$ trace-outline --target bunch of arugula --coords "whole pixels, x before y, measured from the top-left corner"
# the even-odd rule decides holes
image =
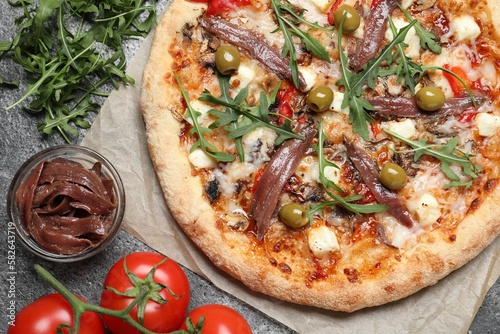
[[[190,150],[191,152],[199,147],[208,155],[217,161],[222,162],[229,162],[234,160],[234,156],[225,152],[218,151],[216,147],[204,138],[204,134],[212,133],[214,129],[221,127],[225,129],[228,133],[227,137],[236,141],[236,147],[240,161],[244,161],[244,152],[242,142],[242,137],[246,134],[259,127],[265,127],[274,131],[278,136],[275,142],[276,146],[289,139],[304,139],[304,136],[293,132],[290,120],[287,119],[282,126],[273,125],[269,118],[269,108],[275,101],[280,85],[275,88],[269,97],[263,92],[260,93],[259,105],[251,106],[247,103],[246,99],[248,95],[248,87],[243,88],[233,99],[230,95],[229,90],[229,82],[230,76],[222,75],[217,71],[218,80],[221,93],[221,97],[216,97],[210,91],[205,90],[198,100],[225,107],[225,111],[221,111],[217,109],[212,109],[207,111],[217,119],[207,128],[200,125],[197,118],[202,114],[193,108],[190,103],[188,94],[184,90],[180,81],[177,76],[175,76],[185,102],[187,106],[187,111],[184,118],[191,118],[193,126],[189,133],[192,136],[196,135],[196,141]]]
[[[45,134],[59,133],[67,143],[71,142],[69,135],[78,136],[77,127],[87,128],[91,125],[84,117],[90,112],[97,112],[98,105],[93,98],[97,96],[108,96],[105,90],[109,84],[118,87],[119,83],[133,84],[135,80],[125,73],[126,59],[122,44],[124,39],[144,37],[156,22],[155,0],[151,0],[151,5],[145,5],[143,0],[100,1],[96,0],[41,0],[36,3],[32,0],[18,0],[9,3],[23,8],[23,14],[14,20],[18,30],[12,41],[0,41],[0,59],[8,55],[30,75],[27,89],[23,96],[5,109],[10,109],[26,101],[30,101],[25,109],[34,114],[45,114],[44,122],[38,124],[38,129]],[[18,86],[17,82],[0,78],[0,84]]]

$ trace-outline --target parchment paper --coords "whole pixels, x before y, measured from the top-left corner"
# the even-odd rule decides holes
[[[142,117],[138,106],[142,73],[148,58],[153,34],[150,34],[129,64],[128,74],[135,78],[137,84],[119,88],[108,97],[82,144],[100,152],[114,164],[123,179],[126,191],[126,208],[123,228],[128,232],[156,250],[168,256],[214,283],[218,287],[244,301],[300,333],[440,333],[466,333],[488,290],[500,275],[500,237],[475,259],[437,284],[403,300],[378,307],[366,309],[351,314],[329,311],[287,303],[252,291],[214,266],[191,242],[183,233],[170,214],[166,205],[148,154]]]

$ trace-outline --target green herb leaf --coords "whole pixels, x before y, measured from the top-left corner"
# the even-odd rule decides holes
[[[338,86],[343,86],[345,90],[344,97],[341,108],[349,107],[349,121],[353,126],[353,130],[361,136],[364,140],[369,140],[369,134],[368,123],[374,121],[372,117],[368,114],[365,109],[372,110],[373,108],[369,102],[360,97],[362,91],[356,93],[353,86],[359,79],[357,74],[352,73],[349,69],[347,64],[348,60],[347,57],[343,51],[341,46],[342,39],[344,15],[341,22],[338,33],[338,40],[340,61],[341,73],[341,79],[335,84]]]
[[[278,27],[275,31],[282,31],[284,38],[284,44],[281,56],[284,59],[288,54],[289,58],[289,65],[291,69],[293,84],[294,82],[295,87],[299,87],[299,74],[295,47],[293,43],[293,36],[297,36],[304,44],[307,50],[320,59],[329,62],[331,61],[327,51],[319,41],[306,32],[298,28],[298,23],[303,23],[314,29],[330,30],[327,28],[322,27],[317,24],[305,20],[302,14],[298,15],[294,11],[290,2],[286,0],[283,3],[279,0],[271,0],[271,5],[278,21]],[[288,14],[291,18],[287,17]]]
[[[216,122],[216,126],[233,122],[237,123],[236,127],[224,128],[229,131],[228,138],[239,138],[255,129],[259,127],[266,127],[274,131],[278,136],[275,142],[276,145],[280,145],[283,141],[294,138],[299,139],[304,139],[304,136],[293,132],[290,121],[286,120],[282,126],[275,125],[269,121],[269,106],[274,103],[279,87],[278,85],[268,98],[264,92],[261,92],[258,106],[250,106],[242,99],[246,96],[246,92],[233,100],[222,97],[216,97],[206,89],[198,100],[226,107],[226,112],[231,113],[228,115],[223,115],[218,111],[211,110],[210,113],[219,118]],[[239,116],[243,116],[243,119],[239,120]],[[228,86],[224,86],[224,89],[228,89]],[[228,95],[227,91],[223,96]],[[237,118],[234,113],[238,114]]]
[[[436,36],[430,32],[422,28],[421,24],[416,19],[412,18],[410,14],[400,6],[400,8],[406,17],[408,21],[417,21],[414,26],[416,33],[420,38],[420,44],[423,49],[428,49],[433,52],[437,54],[441,54],[442,50],[441,46],[438,44]]]
[[[452,181],[444,186],[446,188],[461,186],[468,188],[472,185],[472,181],[479,176],[482,169],[471,161],[472,155],[461,151],[456,147],[458,143],[458,138],[453,138],[445,145],[438,145],[428,144],[428,137],[417,141],[410,140],[394,132],[387,130],[383,130],[387,133],[410,146],[415,153],[414,157],[414,161],[416,161],[424,154],[437,158],[440,162],[442,172]],[[466,182],[462,182],[460,176],[453,171],[451,167],[452,164],[460,167],[463,176],[467,176],[471,179]]]
[[[235,160],[234,156],[228,153],[224,152],[218,151],[216,147],[205,139],[204,136],[205,133],[212,133],[211,129],[203,127],[198,123],[198,118],[201,114],[192,107],[189,101],[189,97],[187,93],[183,88],[181,83],[176,74],[174,73],[176,79],[179,87],[181,91],[182,96],[187,106],[187,113],[185,114],[185,118],[190,118],[193,124],[193,128],[188,132],[192,136],[196,134],[197,139],[194,145],[191,147],[190,152],[192,152],[197,148],[203,149],[201,150],[215,160],[221,162],[229,162]]]

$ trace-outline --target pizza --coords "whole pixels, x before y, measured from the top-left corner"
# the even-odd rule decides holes
[[[219,268],[244,283],[248,288],[289,302],[334,310],[349,312],[398,300],[434,284],[475,257],[498,236],[500,229],[500,113],[499,102],[500,70],[499,27],[494,15],[500,15],[497,1],[409,0],[224,0],[196,1],[174,0],[158,25],[143,78],[141,105],[150,156],[170,212],[188,237]]]

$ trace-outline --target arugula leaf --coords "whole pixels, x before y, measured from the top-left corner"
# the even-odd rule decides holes
[[[296,52],[293,42],[293,36],[297,36],[304,44],[307,50],[320,59],[331,63],[328,53],[321,43],[307,32],[302,30],[297,27],[298,23],[303,23],[314,29],[320,29],[330,31],[330,29],[320,26],[316,23],[313,23],[305,20],[302,14],[298,15],[294,12],[291,4],[288,0],[284,0],[284,4],[279,0],[271,0],[271,5],[278,21],[278,28],[274,31],[282,31],[284,38],[284,44],[281,56],[284,59],[288,54],[289,58],[289,65],[291,69],[293,84],[294,82],[295,87],[299,87],[299,75]],[[295,21],[288,18],[284,15],[286,14],[290,15]]]
[[[23,8],[23,14],[14,20],[18,30],[11,41],[0,41],[0,60],[8,55],[27,72],[33,75],[23,96],[5,109],[9,109],[31,100],[25,108],[32,114],[45,114],[44,121],[37,126],[40,131],[47,134],[59,133],[67,143],[71,142],[70,137],[78,134],[77,128],[85,128],[91,125],[83,119],[90,112],[98,112],[94,98],[108,96],[107,86],[111,84],[116,88],[120,83],[133,84],[135,80],[125,73],[126,59],[122,44],[124,39],[131,38],[144,37],[151,29],[156,20],[155,0],[152,1],[152,6],[145,5],[143,0],[104,1],[92,0],[47,0],[41,1],[19,0],[9,4]],[[16,85],[13,81],[0,79],[0,84]]]
[[[337,191],[342,192],[344,191],[331,180],[325,176],[325,168],[328,167],[339,169],[337,165],[330,161],[326,159],[323,152],[324,142],[326,138],[325,134],[323,130],[323,119],[321,119],[319,124],[318,139],[318,144],[313,146],[313,147],[317,153],[319,160],[319,178],[325,190],[332,188]]]
[[[212,129],[219,127],[224,127],[229,132],[236,130],[238,126],[237,122],[239,117],[239,114],[229,107],[223,112],[216,109],[211,109],[209,113],[219,118],[208,127]],[[217,75],[221,92],[221,97],[229,103],[241,104],[245,100],[248,93],[248,88],[246,87],[239,92],[234,99],[230,96],[229,91],[230,76],[223,75],[217,70]],[[235,146],[241,162],[243,162],[245,157],[242,139],[242,137],[235,138]]]
[[[386,211],[388,206],[381,204],[362,204],[352,203],[362,198],[362,195],[356,195],[344,197],[338,196],[335,195],[331,201],[327,201],[317,204],[311,204],[310,208],[307,212],[310,222],[314,222],[313,218],[314,214],[318,214],[322,218],[322,212],[324,208],[329,207],[334,207],[339,204],[349,211],[358,214],[368,214]]]
[[[200,148],[206,154],[214,159],[219,162],[229,162],[235,160],[234,156],[228,153],[224,152],[218,151],[216,147],[204,138],[204,134],[213,132],[211,129],[203,127],[198,123],[198,118],[201,114],[200,112],[195,110],[191,105],[189,101],[189,97],[187,93],[183,88],[178,76],[174,72],[174,75],[181,92],[181,94],[187,106],[187,112],[184,117],[192,119],[193,127],[189,132],[190,136],[194,136],[196,134],[197,139],[194,145],[191,147],[190,152],[193,152],[196,148]]]
[[[244,89],[238,99],[231,99],[215,97],[211,92],[205,90],[200,97],[199,100],[228,108],[230,113],[237,113],[238,117],[243,115],[243,120],[238,120],[235,114],[223,115],[220,112],[211,110],[210,113],[219,118],[215,126],[226,124],[238,121],[237,127],[224,128],[229,131],[228,138],[239,138],[258,127],[267,127],[274,131],[278,136],[275,142],[276,146],[280,144],[284,141],[292,138],[299,139],[304,139],[304,136],[293,132],[290,120],[285,120],[284,126],[278,126],[269,122],[269,106],[274,103],[279,88],[279,84],[268,98],[264,92],[260,92],[260,98],[259,105],[255,106],[249,106],[244,100],[248,91]],[[229,89],[226,85],[224,89]],[[224,95],[229,93],[222,93]]]
[[[353,126],[353,130],[361,136],[364,140],[369,140],[369,134],[368,123],[374,122],[374,119],[365,111],[374,109],[369,102],[359,96],[361,93],[354,92],[353,84],[359,80],[356,74],[352,73],[349,69],[347,64],[348,60],[341,46],[342,39],[344,15],[340,24],[338,34],[338,40],[340,61],[341,73],[341,79],[335,84],[338,86],[343,86],[345,90],[344,93],[345,98],[343,100],[341,108],[349,107],[349,121]]]
[[[398,77],[398,84],[402,84],[403,87],[408,87],[413,94],[415,94],[415,88],[417,84],[416,77],[423,75],[423,70],[421,66],[412,61],[412,59],[405,54],[404,49],[407,45],[403,42],[396,45],[396,56],[394,60],[396,66],[392,66],[391,69],[385,71],[381,71],[380,76],[386,76],[392,74],[396,74]],[[392,33],[395,35],[398,33],[397,29],[395,25],[391,18],[389,18],[389,22]]]
[[[378,56],[367,63],[362,71],[353,76],[354,80],[351,84],[351,88],[350,95],[362,95],[364,92],[363,88],[365,84],[369,87],[373,89],[379,77],[378,73],[384,62],[392,59],[393,49],[399,44],[403,42],[408,32],[418,21],[414,20],[399,31],[391,42],[384,46]],[[339,36],[340,34],[340,28],[339,30]]]
[[[437,158],[440,162],[442,172],[452,181],[444,186],[446,188],[454,187],[456,186],[468,188],[472,185],[473,180],[478,177],[482,169],[471,161],[473,155],[463,152],[456,148],[459,139],[457,137],[453,138],[445,145],[438,145],[428,144],[428,137],[417,141],[410,140],[394,132],[387,130],[383,130],[388,134],[412,147],[413,151],[415,152],[414,159],[415,162],[424,154]],[[459,176],[449,167],[453,164],[459,166],[464,176],[469,176],[470,180],[466,182],[462,182]]]
[[[420,44],[423,49],[428,49],[433,52],[440,55],[442,51],[442,47],[438,44],[436,36],[427,30],[423,29],[419,21],[411,17],[411,15],[399,5],[400,8],[406,17],[408,21],[417,21],[414,26],[416,33],[420,39]]]

